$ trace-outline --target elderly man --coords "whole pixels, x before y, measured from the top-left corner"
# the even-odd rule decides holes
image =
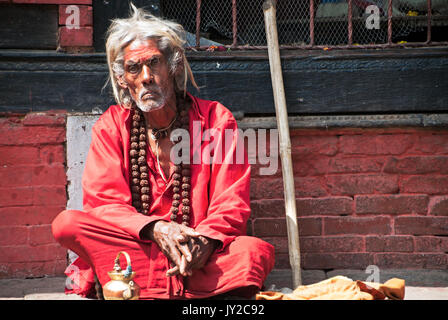
[[[250,211],[249,194],[250,167],[245,155],[243,163],[216,161],[208,148],[212,139],[200,139],[207,130],[214,129],[216,139],[214,153],[222,153],[226,159],[234,159],[237,155],[238,134],[236,121],[228,110],[218,102],[207,101],[192,96],[185,90],[188,78],[196,86],[183,49],[183,28],[178,24],[160,19],[132,6],[131,18],[114,20],[109,30],[106,48],[111,82],[117,104],[109,108],[93,127],[91,144],[83,177],[83,211],[65,210],[53,222],[53,234],[61,244],[77,253],[79,257],[66,271],[75,282],[73,292],[91,297],[95,275],[103,286],[110,280],[107,273],[112,269],[114,259],[119,251],[126,251],[131,258],[136,281],[141,288],[140,298],[153,299],[177,299],[202,298],[224,294],[250,297],[259,290],[274,264],[273,247],[262,240],[244,235]],[[208,155],[207,161],[193,162],[194,154]],[[172,131],[188,133],[173,138]],[[176,142],[183,143],[184,148],[173,148]],[[232,129],[233,135],[224,135]],[[199,144],[191,141],[199,138]]]

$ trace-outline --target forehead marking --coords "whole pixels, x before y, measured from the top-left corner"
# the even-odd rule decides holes
[[[138,63],[149,59],[156,55],[161,55],[161,53],[158,48],[153,46],[146,43],[141,43],[137,45],[135,45],[131,44],[124,57],[125,61],[126,62],[130,60],[131,60]]]

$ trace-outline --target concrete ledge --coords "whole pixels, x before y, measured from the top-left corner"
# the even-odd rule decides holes
[[[379,269],[379,282],[384,282],[394,277],[404,279],[406,282],[406,286],[427,287],[444,287],[448,288],[448,270],[414,270],[392,269]],[[302,270],[302,281],[303,285],[306,285],[321,281],[338,275],[346,276],[354,280],[366,281],[370,274],[366,273],[365,270],[336,269],[331,271],[315,270]],[[278,289],[283,287],[292,288],[292,272],[288,269],[276,269],[269,274],[265,283],[266,290],[273,286]]]
[[[448,300],[448,270],[400,270],[390,269],[384,270],[380,269],[380,282],[384,282],[394,277],[401,278],[406,281],[406,300]],[[66,277],[43,277],[45,278],[27,279],[0,279],[0,300],[90,300],[76,295],[66,295],[64,292]],[[359,280],[366,281],[369,275],[363,270],[348,270],[343,269],[330,271],[318,270],[302,270],[302,283],[306,285],[318,282],[337,275],[346,276],[354,280]],[[278,290],[284,288],[292,288],[292,274],[290,269],[276,269],[271,272],[266,281],[264,290]]]
[[[360,115],[337,115],[315,116],[288,116],[289,127],[292,129],[309,129],[352,128],[375,128],[398,127],[442,127],[446,128],[448,125],[448,114],[438,113],[430,114],[382,114]],[[234,115],[237,120],[239,128],[244,129],[252,128],[255,129],[273,129],[277,128],[277,124],[276,117],[244,117],[242,114],[235,112]]]
[[[15,298],[22,298],[27,295],[33,294],[52,293],[64,293],[65,281],[66,277],[42,277],[44,278],[24,279],[0,279],[0,298],[6,298],[4,297]]]

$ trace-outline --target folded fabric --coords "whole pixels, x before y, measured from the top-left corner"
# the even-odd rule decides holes
[[[342,276],[336,276],[317,283],[309,285],[297,287],[292,293],[286,294],[280,292],[270,291],[265,291],[259,292],[256,296],[256,300],[382,300],[387,298],[392,299],[404,299],[405,281],[401,279],[395,278],[389,280],[383,284],[370,282],[354,281],[352,279]]]

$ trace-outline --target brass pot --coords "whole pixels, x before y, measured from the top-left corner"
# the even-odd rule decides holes
[[[113,270],[108,272],[108,274],[111,280],[103,286],[103,295],[105,300],[138,300],[140,293],[140,288],[137,283],[134,282],[133,279],[136,273],[132,271],[131,262],[130,257],[128,253],[124,251],[120,251],[117,255],[114,266]],[[126,257],[127,265],[126,270],[122,270],[120,266],[120,255],[122,254]]]

